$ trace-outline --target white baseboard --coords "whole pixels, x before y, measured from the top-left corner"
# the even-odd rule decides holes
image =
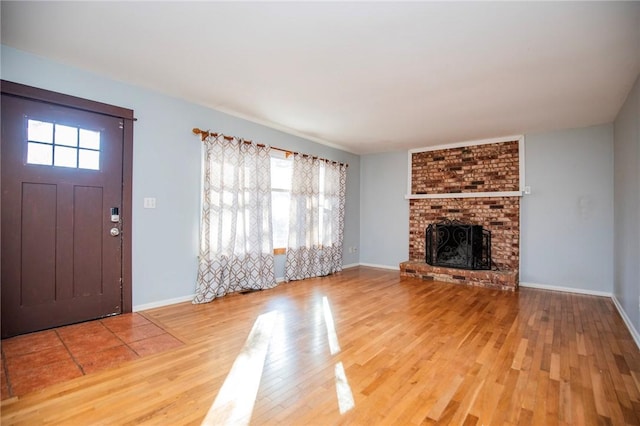
[[[607,297],[611,297],[614,295],[610,292],[598,291],[596,290],[580,289],[575,288],[543,284],[520,282],[519,285],[521,287],[526,287],[530,288],[547,290],[564,292],[581,294],[598,296]]]
[[[134,305],[132,309],[134,313],[135,312],[152,309],[156,308],[175,304],[193,300],[196,294],[190,294],[192,295],[183,296],[175,298],[162,300],[161,301],[153,302],[145,304],[138,305]]]
[[[359,266],[361,265],[358,263],[354,263],[352,264],[343,265],[342,267],[343,271],[345,269],[347,269]]]
[[[345,269],[356,267],[360,265],[356,263],[357,264],[353,264],[343,265],[342,267],[343,271]],[[285,282],[285,278],[283,277],[277,277],[275,282],[279,284]]]
[[[638,348],[640,349],[640,334],[635,328],[633,324],[615,295],[612,295],[612,299],[617,309],[626,325],[634,340]]]
[[[388,265],[384,265],[365,263],[359,263],[359,266],[363,266],[377,268],[393,270],[399,271],[399,265],[393,266]]]

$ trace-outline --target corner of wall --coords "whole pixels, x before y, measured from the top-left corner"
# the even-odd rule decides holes
[[[627,315],[626,312],[620,303],[614,293],[611,298],[619,313],[626,325],[632,337],[635,342],[639,350],[640,348],[640,334],[630,319]]]

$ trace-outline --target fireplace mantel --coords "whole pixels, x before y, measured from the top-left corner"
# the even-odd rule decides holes
[[[524,191],[505,191],[503,192],[482,192],[460,193],[451,193],[429,194],[409,194],[405,195],[405,199],[440,199],[463,198],[480,198],[503,197],[520,197],[524,195]]]

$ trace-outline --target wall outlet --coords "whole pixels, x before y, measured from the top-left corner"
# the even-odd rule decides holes
[[[531,187],[529,186],[525,186],[524,189],[524,194],[529,195],[531,194]]]

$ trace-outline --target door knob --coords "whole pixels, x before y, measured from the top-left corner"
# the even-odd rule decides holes
[[[114,227],[110,229],[110,235],[114,237],[118,236],[120,234],[120,230],[116,227]]]

